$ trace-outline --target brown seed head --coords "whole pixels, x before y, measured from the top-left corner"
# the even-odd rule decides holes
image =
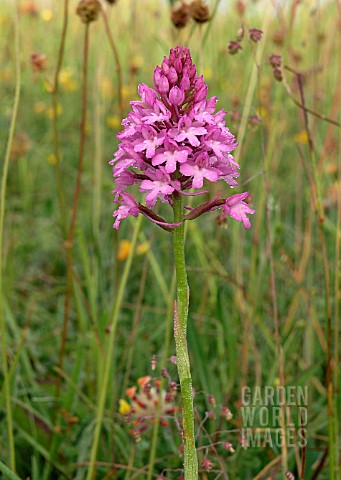
[[[282,58],[280,55],[272,54],[269,58],[269,62],[273,68],[279,67],[281,66],[281,62]]]
[[[46,63],[47,57],[46,55],[35,52],[33,53],[32,53],[30,57],[30,61],[33,72],[41,72],[45,70],[46,68]]]
[[[76,12],[78,16],[80,16],[82,22],[86,24],[94,21],[97,19],[101,6],[100,2],[97,0],[80,0],[78,4]]]
[[[208,5],[202,0],[194,0],[191,5],[191,15],[194,20],[198,23],[204,23],[210,20],[210,14]]]
[[[190,9],[188,5],[184,3],[180,3],[179,5],[175,4],[172,9],[171,12],[171,20],[173,24],[176,28],[181,28],[185,27],[190,19]]]
[[[236,8],[239,15],[242,16],[244,14],[246,7],[245,3],[242,0],[238,0],[236,3]]]
[[[116,0],[106,0],[107,2],[108,3],[112,5],[113,5],[118,1]]]
[[[255,28],[250,28],[248,32],[249,32],[249,36],[250,40],[256,43],[260,41],[262,37],[263,33],[263,31],[259,29]]]
[[[239,42],[235,41],[230,41],[228,45],[228,48],[229,54],[234,55],[238,53],[238,51],[242,49],[242,47]]]

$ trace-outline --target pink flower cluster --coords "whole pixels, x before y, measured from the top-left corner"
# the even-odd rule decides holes
[[[201,190],[205,179],[211,182],[215,182],[221,179],[232,187],[236,186],[239,166],[234,160],[231,153],[237,145],[235,138],[225,125],[224,118],[226,114],[223,110],[216,112],[217,96],[206,100],[208,89],[202,76],[198,76],[188,48],[178,46],[170,51],[170,58],[164,57],[161,67],[157,66],[154,72],[155,90],[144,84],[139,85],[138,91],[142,101],[131,101],[132,112],[121,122],[125,129],[117,136],[120,141],[119,148],[111,162],[116,186],[114,190],[115,200],[120,205],[113,215],[116,219],[113,227],[119,229],[121,220],[130,215],[137,216],[140,212],[166,230],[171,230],[176,224],[169,223],[155,213],[153,209],[158,199],[171,205],[173,195],[199,195],[208,191]],[[184,216],[183,221],[192,219],[206,212],[221,208],[224,214],[244,223],[245,228],[251,227],[247,214],[255,213],[245,201],[248,196],[246,192],[226,199],[216,198],[197,207]],[[145,196],[145,206],[138,202],[126,189],[134,185],[139,185],[139,189]]]

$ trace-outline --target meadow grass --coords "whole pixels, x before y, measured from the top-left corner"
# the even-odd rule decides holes
[[[228,111],[228,126],[240,142],[234,156],[241,166],[241,188],[250,192],[256,213],[247,232],[235,221],[220,226],[212,215],[203,216],[186,226],[186,258],[190,296],[188,337],[194,394],[196,438],[200,478],[241,480],[274,478],[317,479],[337,480],[340,476],[339,390],[341,183],[340,143],[341,8],[337,2],[303,1],[208,2],[213,18],[201,26],[192,21],[180,31],[170,22],[170,3],[153,0],[119,0],[112,6],[102,1],[104,12],[86,28],[76,14],[77,0],[44,2],[20,0],[0,4],[1,153],[2,167],[0,234],[0,309],[2,362],[0,400],[0,478],[40,479],[178,479],[182,475],[181,404],[172,334],[175,291],[171,235],[142,219],[123,222],[119,233],[113,230],[112,172],[108,164],[117,146],[116,135],[141,82],[151,86],[153,70],[176,44],[186,44],[209,86],[209,96],[219,95],[218,108]],[[306,447],[301,445],[297,433],[292,442],[248,446],[243,436],[242,391],[242,387],[308,387]],[[133,424],[127,390],[148,376],[160,383],[161,393],[153,393],[158,402],[143,424]],[[246,31],[237,55],[229,55],[228,44],[243,24]],[[282,81],[275,80],[268,56],[282,55]],[[46,69],[33,71],[29,56],[35,52],[46,55]],[[165,414],[162,393],[171,389],[174,412]],[[249,39],[248,28],[263,29],[263,38],[256,44]],[[290,414],[296,426],[302,421],[297,406],[290,406]],[[285,403],[280,410],[280,425],[287,421]],[[219,191],[220,186],[211,185],[207,200]],[[211,472],[205,471],[203,459],[213,461]]]

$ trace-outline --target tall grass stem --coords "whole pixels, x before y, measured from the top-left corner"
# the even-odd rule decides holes
[[[143,217],[140,215],[135,224],[133,235],[131,243],[131,247],[118,288],[117,294],[112,312],[110,317],[109,328],[109,335],[107,343],[106,350],[104,357],[104,362],[102,380],[100,388],[97,412],[96,417],[96,423],[90,459],[90,464],[87,475],[87,480],[93,480],[95,477],[95,465],[104,413],[111,370],[112,370],[112,366],[114,346],[119,315],[131,268],[135,252]]]
[[[1,342],[2,359],[3,369],[5,399],[6,409],[7,427],[10,468],[15,472],[16,467],[12,409],[11,402],[11,397],[10,380],[7,360],[7,339],[6,324],[4,310],[4,302],[3,255],[4,222],[5,212],[6,190],[10,158],[16,123],[20,99],[21,85],[20,50],[18,5],[16,3],[16,13],[14,17],[15,47],[15,88],[13,108],[5,154],[1,183],[0,226],[0,320]]]

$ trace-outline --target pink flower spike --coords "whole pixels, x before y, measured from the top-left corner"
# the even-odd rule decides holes
[[[172,230],[173,225],[157,215],[153,210],[158,199],[173,207],[173,196],[175,192],[182,195],[201,195],[208,192],[203,189],[204,179],[214,182],[222,179],[233,188],[237,183],[239,165],[235,161],[231,153],[237,146],[237,141],[226,126],[226,112],[222,109],[216,112],[217,97],[207,98],[208,89],[203,76],[199,77],[188,48],[178,46],[170,50],[169,54],[154,71],[154,89],[145,84],[139,84],[138,90],[141,100],[130,102],[131,109],[127,117],[122,121],[123,129],[117,136],[120,145],[110,163],[113,167],[113,176],[116,184],[113,192],[115,201],[120,205],[115,212],[115,228],[119,228],[120,222],[129,215],[143,214],[166,230]],[[220,197],[200,204],[184,216],[184,220],[192,220],[207,212],[220,209],[220,218],[227,215],[243,223],[247,229],[251,226],[247,215],[254,213],[245,201],[247,193],[233,196],[227,199]],[[139,203],[127,192],[137,184],[145,202]]]
[[[223,207],[223,213],[240,222],[243,222],[245,228],[248,229],[251,227],[250,219],[246,216],[249,214],[254,214],[256,210],[252,210],[243,200],[249,196],[248,192],[243,192],[245,193],[237,194],[227,199],[225,204]]]

